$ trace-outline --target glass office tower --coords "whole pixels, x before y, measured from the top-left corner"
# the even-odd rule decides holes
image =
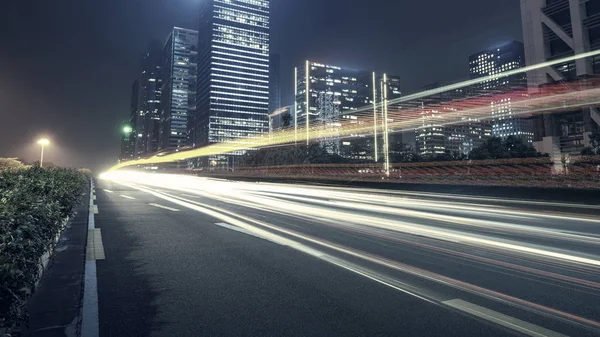
[[[231,142],[244,144],[246,139],[260,136],[268,131],[269,95],[269,62],[270,0],[206,0],[200,14],[198,70],[197,104],[193,129],[193,146],[198,147],[216,143]],[[231,156],[219,156],[209,160],[214,165],[225,166]],[[237,151],[233,155],[240,155],[245,151]]]
[[[159,150],[175,149],[189,145],[188,124],[189,116],[195,111],[196,65],[198,31],[175,27],[169,37],[164,47],[162,59],[163,63],[162,70],[162,96],[161,100]]]
[[[525,66],[525,59],[523,43],[516,41],[509,41],[498,46],[473,54],[469,57],[470,75],[471,79],[486,77],[521,68]],[[509,136],[514,136],[520,138],[529,143],[533,142],[533,120],[526,118],[521,118],[513,116],[513,110],[512,103],[510,98],[505,98],[491,103],[491,111],[494,118],[492,122],[492,136],[497,137],[505,138]],[[501,76],[482,82],[478,87],[482,93],[488,90],[498,92],[506,92],[525,88],[527,83],[526,74],[521,73],[510,76]]]

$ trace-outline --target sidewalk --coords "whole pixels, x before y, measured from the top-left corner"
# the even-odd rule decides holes
[[[81,205],[77,208],[75,217],[70,219],[55,248],[55,254],[41,280],[36,291],[30,299],[28,307],[29,313],[29,325],[25,330],[24,336],[49,337],[77,337],[80,324],[80,315],[84,282],[84,269],[86,254],[86,247],[88,228],[89,196],[89,188]]]

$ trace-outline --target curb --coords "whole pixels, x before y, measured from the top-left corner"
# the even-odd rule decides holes
[[[77,207],[75,215],[66,222],[65,227],[61,233],[53,250],[52,254],[48,254],[47,261],[39,260],[46,264],[45,271],[28,303],[29,319],[29,324],[23,331],[23,336],[59,337],[57,336],[75,337],[80,336],[82,293],[83,295],[85,257],[87,242],[87,231],[89,207],[87,201],[90,197],[92,191],[91,185],[86,194],[88,196],[82,204]]]

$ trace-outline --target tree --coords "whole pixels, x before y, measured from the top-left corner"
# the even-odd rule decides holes
[[[26,166],[19,161],[15,159],[9,158],[0,158],[0,171],[9,170],[16,170],[26,168]]]
[[[291,114],[288,112],[284,112],[282,116],[282,126],[285,127],[289,127],[291,124]]]
[[[489,139],[485,143],[471,151],[469,155],[469,159],[479,160],[494,159],[517,158],[523,158],[542,157],[543,155],[535,150],[532,145],[524,143],[522,139],[513,136],[509,136],[504,141],[502,138],[494,137]]]
[[[592,147],[586,147],[581,151],[581,155],[586,156],[590,156],[597,155],[597,154]]]
[[[401,140],[394,140],[390,142],[390,151],[389,153],[390,157],[390,161],[395,163],[404,162],[417,162],[423,160],[420,156],[411,145],[403,143]]]
[[[589,136],[591,146],[589,147],[584,148],[581,153],[583,155],[600,155],[600,129],[599,129],[595,131]]]

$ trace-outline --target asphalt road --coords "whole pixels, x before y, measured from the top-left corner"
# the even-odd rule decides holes
[[[600,205],[539,201],[353,188],[225,181],[204,178],[132,174],[98,181],[96,227],[101,229],[106,259],[97,261],[100,336],[564,336],[600,336]]]

